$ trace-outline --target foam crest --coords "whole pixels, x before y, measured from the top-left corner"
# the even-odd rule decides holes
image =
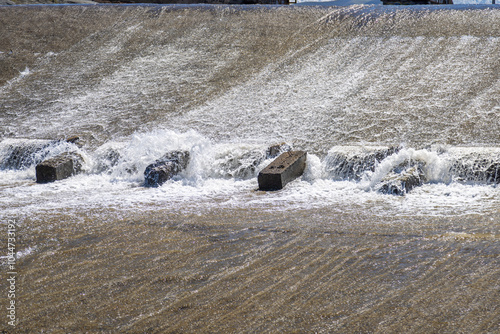
[[[146,167],[161,157],[169,151],[180,150],[191,152],[195,156],[205,148],[210,146],[209,140],[194,131],[189,131],[182,133],[171,130],[159,129],[149,132],[137,133],[128,138],[116,141],[109,142],[101,146],[95,151],[92,166],[92,172],[96,174],[107,174],[116,180],[126,180],[139,182],[144,179],[143,173]]]
[[[410,173],[414,175],[414,185],[420,185],[424,183],[442,183],[461,182],[477,184],[496,184],[500,182],[500,149],[495,147],[452,147],[440,145],[436,145],[425,149],[420,149],[397,147],[345,146],[336,146],[331,149],[324,161],[325,177],[335,180],[349,180],[359,182],[360,188],[368,191],[380,188],[381,183],[398,179],[407,184]]]

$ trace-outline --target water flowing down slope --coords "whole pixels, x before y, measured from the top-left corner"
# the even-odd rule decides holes
[[[377,7],[299,8],[265,7],[236,9],[232,7],[74,6],[68,7],[2,8],[2,38],[0,45],[3,66],[13,71],[2,71],[0,96],[2,100],[2,137],[53,137],[75,132],[86,135],[93,144],[102,144],[110,139],[160,127],[182,130],[193,129],[215,140],[227,139],[277,138],[294,141],[306,148],[325,152],[335,144],[370,142],[397,144],[403,142],[416,147],[433,143],[445,144],[498,143],[499,58],[500,45],[497,10],[488,7],[432,10],[428,7],[399,10]]]

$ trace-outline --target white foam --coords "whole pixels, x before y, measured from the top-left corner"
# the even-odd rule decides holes
[[[80,211],[89,208],[118,208],[122,210],[149,210],[156,207],[169,210],[197,212],[217,208],[253,208],[257,210],[283,210],[327,208],[344,212],[367,210],[377,215],[449,215],[479,213],[493,209],[498,203],[500,188],[493,185],[463,184],[452,181],[449,174],[449,167],[453,157],[467,155],[477,151],[490,155],[495,149],[484,149],[479,150],[438,147],[419,150],[403,148],[376,164],[373,172],[367,171],[361,181],[334,180],[326,171],[328,160],[309,152],[304,175],[290,183],[282,191],[270,192],[258,192],[257,173],[273,160],[264,156],[268,145],[261,142],[214,142],[194,131],[180,132],[164,129],[154,131],[135,134],[129,137],[107,143],[93,152],[79,151],[87,160],[85,173],[63,180],[46,184],[34,184],[34,166],[20,171],[0,170],[0,188],[3,200],[0,208],[5,216],[32,215],[54,212]],[[408,160],[421,161],[429,182],[414,189],[404,197],[387,195],[376,192],[376,184],[395,167]],[[145,167],[171,150],[185,150],[190,153],[191,159],[187,169],[158,188],[143,188]],[[49,157],[76,147],[72,144],[58,142],[51,146]],[[113,161],[106,160],[109,150],[118,153]],[[366,148],[346,148],[346,152],[370,151]],[[104,167],[97,167],[104,161],[110,162]]]

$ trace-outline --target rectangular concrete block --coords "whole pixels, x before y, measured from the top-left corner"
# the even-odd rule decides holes
[[[82,164],[83,159],[79,154],[71,152],[65,152],[53,158],[45,160],[36,166],[36,183],[46,183],[64,179],[69,177],[80,172]]]
[[[144,173],[145,181],[144,185],[147,187],[157,187],[161,185],[171,178],[179,173],[183,170],[186,169],[190,159],[190,154],[186,151],[173,151],[166,154],[161,158],[157,160],[152,164],[146,167]]]
[[[258,178],[259,190],[280,190],[287,184],[303,174],[306,164],[307,151],[290,151],[282,154],[259,173]]]
[[[385,194],[389,194],[403,196],[414,188],[422,185],[425,181],[425,175],[422,169],[422,167],[417,165],[406,169],[398,173],[394,171],[390,172],[385,178],[381,180],[381,184],[378,191]]]

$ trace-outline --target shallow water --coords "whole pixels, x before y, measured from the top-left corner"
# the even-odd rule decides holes
[[[333,7],[213,6],[40,6],[0,7],[0,219],[6,232],[8,220],[17,222],[17,319],[16,332],[113,332],[142,333],[187,332],[496,333],[499,327],[499,265],[500,189],[496,180],[500,158],[499,115],[500,107],[500,11],[491,6],[386,7],[372,6]],[[269,146],[282,142],[308,153],[305,174],[278,192],[258,191],[257,175],[272,159],[265,154]],[[35,163],[66,151],[76,151],[84,158],[83,173],[48,185],[35,183]],[[172,149],[191,153],[188,168],[158,188],[144,188],[144,168]],[[421,169],[422,183],[398,197],[380,192],[388,176],[415,166]],[[392,147],[391,153],[376,161],[365,156]],[[13,147],[21,148],[23,159],[9,160]],[[77,145],[60,140],[75,135],[81,137]],[[0,329],[12,333],[15,328],[3,321]],[[2,271],[8,272],[7,257],[2,254]]]

